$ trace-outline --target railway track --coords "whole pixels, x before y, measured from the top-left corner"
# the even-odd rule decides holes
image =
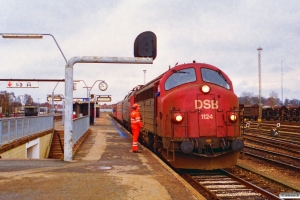
[[[300,146],[299,142],[290,140],[284,139],[280,137],[272,137],[260,134],[250,133],[244,133],[245,147],[243,152],[246,156],[245,159],[251,161],[254,165],[252,166],[257,166],[257,169],[252,168],[250,169],[259,172],[266,172],[266,174],[277,174],[271,178],[277,179],[281,176],[281,180],[291,180],[285,184],[287,184],[296,191],[299,190],[298,184],[296,183],[300,178],[300,173],[299,175],[300,167]]]
[[[244,135],[245,139],[245,144],[244,153],[249,156],[264,160],[264,161],[285,167],[295,171],[300,170],[300,145],[298,142],[292,143],[281,138],[276,138],[263,136],[255,134],[246,134]]]
[[[264,199],[281,199],[273,193],[279,193],[281,191],[275,190],[265,185],[261,186],[263,187],[257,186],[261,183],[255,181],[255,180],[247,177],[246,175],[240,174],[237,176],[233,174],[226,170],[216,170],[212,171],[187,171],[182,174],[182,177],[188,182],[207,199],[253,199],[257,200]]]
[[[273,151],[283,152],[289,155],[296,155],[294,156],[300,155],[300,143],[287,140],[279,138],[276,138],[268,136],[259,135],[259,134],[246,133],[242,136],[244,136],[245,142],[248,146],[249,144],[253,145],[262,146],[266,148],[270,148],[275,150]]]
[[[253,150],[250,152],[245,152],[246,155],[249,156],[257,158],[276,165],[280,165],[286,168],[300,172],[300,159],[296,157],[289,156],[268,151],[256,148],[250,148]],[[251,147],[246,147],[249,148]],[[254,149],[254,153],[253,151]]]
[[[259,124],[255,122],[248,122],[248,124],[244,124],[244,135],[252,133],[255,134],[262,136],[270,137],[274,138],[278,138],[278,140],[284,141],[295,144],[300,145],[300,126],[291,125],[285,124],[281,124],[280,127],[276,127],[276,124],[269,124],[263,123]]]

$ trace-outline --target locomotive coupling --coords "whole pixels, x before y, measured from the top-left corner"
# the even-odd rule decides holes
[[[240,139],[237,139],[232,141],[231,146],[233,151],[238,152],[242,151],[244,147],[244,141]]]

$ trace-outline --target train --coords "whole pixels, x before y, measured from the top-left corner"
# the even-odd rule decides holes
[[[282,106],[276,105],[274,106],[262,106],[262,120],[271,121],[269,120],[278,121],[286,121],[293,122],[291,121],[299,122],[300,118],[300,106]],[[240,110],[243,110],[243,119],[246,120],[257,120],[259,115],[259,108],[258,104],[249,105],[239,104]]]
[[[230,167],[236,164],[240,154],[244,146],[240,118],[242,112],[239,108],[238,98],[234,91],[232,82],[228,76],[220,69],[212,65],[194,61],[190,63],[177,65],[171,67],[165,72],[156,78],[144,85],[139,85],[130,90],[123,100],[117,103],[113,107],[113,116],[118,121],[126,128],[130,130],[130,114],[132,110],[131,106],[135,103],[140,104],[140,111],[142,118],[143,127],[140,132],[140,141],[154,152],[165,158],[172,166],[177,168],[209,170]]]

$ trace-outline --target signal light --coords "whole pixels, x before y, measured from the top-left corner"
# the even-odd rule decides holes
[[[210,92],[210,87],[208,85],[204,85],[201,87],[201,91],[205,94],[206,94]]]
[[[181,113],[174,113],[173,116],[173,122],[178,123],[182,122],[183,121],[183,117]]]
[[[156,59],[157,49],[157,41],[156,36],[153,32],[149,31],[147,31],[138,35],[134,43],[134,57],[152,57],[154,61],[155,57]]]
[[[229,119],[231,122],[235,122],[237,119],[237,115],[233,113],[231,114],[229,114]]]

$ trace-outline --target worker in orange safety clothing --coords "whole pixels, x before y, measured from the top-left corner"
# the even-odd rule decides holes
[[[131,124],[131,128],[133,136],[132,151],[134,153],[140,153],[140,151],[138,149],[138,140],[140,129],[141,127],[142,129],[143,125],[141,121],[141,116],[139,110],[140,112],[140,105],[135,103],[132,107],[134,109],[131,113],[130,116]]]

